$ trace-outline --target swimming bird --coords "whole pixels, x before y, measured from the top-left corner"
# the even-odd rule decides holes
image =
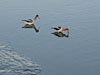
[[[64,28],[59,26],[57,27],[53,27],[51,28],[58,31],[56,32],[68,31],[69,31],[69,28]]]
[[[25,20],[21,20],[24,21],[25,25],[21,28],[35,28],[33,29],[37,32],[39,32],[39,27],[38,30],[34,24],[37,18],[39,18],[39,17],[38,13],[33,20],[31,19]]]
[[[31,19],[25,20],[21,20],[24,21],[25,24],[30,25],[34,24],[37,18],[39,18],[39,17],[38,13],[33,20]]]

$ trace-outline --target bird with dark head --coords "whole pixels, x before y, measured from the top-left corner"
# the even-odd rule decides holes
[[[59,26],[57,27],[53,27],[51,28],[57,31],[57,32],[68,31],[69,31],[69,28],[64,28]]]
[[[33,20],[31,19],[25,20],[21,20],[25,22],[23,23],[30,25],[34,24],[37,18],[39,18],[40,20],[38,13]]]

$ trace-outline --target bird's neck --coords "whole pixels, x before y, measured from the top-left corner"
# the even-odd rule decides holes
[[[35,18],[33,19],[34,23],[38,17],[36,15]]]

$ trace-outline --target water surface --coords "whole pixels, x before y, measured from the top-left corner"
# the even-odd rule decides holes
[[[11,50],[11,48],[5,45],[1,44],[0,45],[0,74],[3,75],[36,75],[41,72],[41,70],[40,65],[39,65],[35,63],[34,63],[30,60],[24,56],[23,55],[19,55],[15,52]]]
[[[41,0],[43,1],[37,0],[0,0],[0,41],[9,44],[13,48],[16,53],[22,54],[28,57],[42,65],[43,71],[39,74],[42,75],[96,75],[100,74],[100,47],[100,39],[99,41],[100,35],[99,36],[100,31],[100,14],[99,16],[100,10],[100,1],[98,0],[86,0],[88,1],[80,0]],[[35,24],[38,27],[40,27],[40,32],[38,33],[31,29],[24,29],[20,28],[25,24],[20,20],[25,19],[33,18],[36,14],[40,14],[40,20],[38,19]],[[58,26],[67,27],[70,29],[69,38],[60,38],[51,34],[53,32],[55,32],[50,28],[54,26]]]

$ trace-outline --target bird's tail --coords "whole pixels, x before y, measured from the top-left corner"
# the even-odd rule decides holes
[[[50,29],[59,30],[59,28],[54,27],[50,27],[52,28]]]
[[[51,27],[51,29],[54,29],[56,27]]]
[[[27,21],[25,20],[20,20],[23,21]]]

